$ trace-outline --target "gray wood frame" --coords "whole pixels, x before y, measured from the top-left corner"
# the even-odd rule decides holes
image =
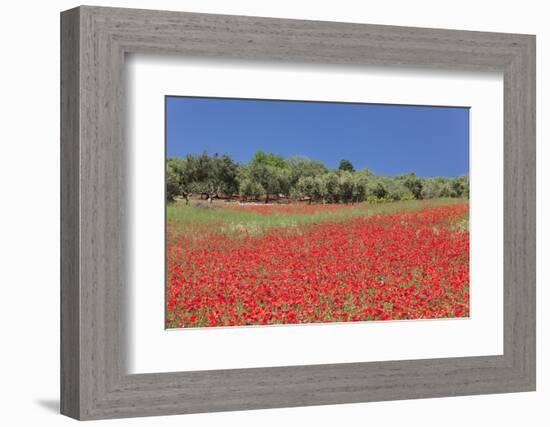
[[[79,419],[96,419],[219,411],[525,391],[535,390],[535,36],[525,35],[262,18],[83,6],[61,13],[61,413]],[[125,371],[125,327],[126,229],[125,220],[124,57],[129,52],[167,53],[199,57],[234,58],[354,65],[369,64],[444,68],[454,70],[496,70],[504,73],[504,355],[494,356],[283,367],[129,375]]]

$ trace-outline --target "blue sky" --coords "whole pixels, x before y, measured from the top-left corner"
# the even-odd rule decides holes
[[[168,157],[203,153],[228,153],[238,162],[248,162],[258,149],[287,157],[299,155],[322,161],[329,167],[336,168],[342,158],[350,160],[357,169],[367,168],[379,175],[396,175],[413,171],[420,177],[439,176],[459,176],[469,172],[469,108],[463,108],[367,104],[325,103],[311,102],[175,97],[166,97],[166,148]]]

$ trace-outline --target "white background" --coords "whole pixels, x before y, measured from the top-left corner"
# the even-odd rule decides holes
[[[502,354],[502,247],[503,207],[502,78],[501,73],[432,71],[413,69],[392,70],[384,67],[365,67],[353,70],[345,67],[293,66],[249,61],[218,61],[138,55],[133,55],[127,59],[128,93],[127,103],[131,174],[129,194],[130,204],[128,219],[131,223],[130,282],[130,315],[127,321],[131,331],[129,351],[132,373],[242,368],[489,355]],[[255,98],[466,106],[470,106],[471,243],[470,273],[471,319],[454,319],[378,322],[353,322],[334,324],[189,329],[164,331],[164,143],[164,98],[166,94]],[[213,352],[212,347],[224,350]]]
[[[0,393],[2,424],[12,426],[27,425],[58,426],[68,425],[74,421],[57,415],[59,374],[59,107],[59,11],[79,4],[73,1],[27,2],[8,2],[3,5],[1,33],[3,46],[0,86],[1,132],[0,175],[2,206],[0,210],[0,264],[2,345],[0,355],[3,371]],[[546,260],[549,256],[549,225],[543,218],[549,216],[549,171],[541,166],[550,163],[549,148],[542,143],[549,138],[549,126],[543,119],[550,116],[548,80],[550,73],[550,30],[543,1],[527,0],[520,2],[463,0],[459,2],[388,0],[384,2],[283,0],[260,1],[255,0],[99,1],[95,4],[103,5],[296,18],[493,31],[537,33],[538,198],[538,358],[538,392],[525,393],[282,409],[108,421],[103,424],[124,426],[173,425],[203,426],[312,425],[321,426],[374,424],[415,426],[518,425],[544,426],[549,424],[550,372],[547,367],[549,336],[548,291],[544,286],[550,278]]]

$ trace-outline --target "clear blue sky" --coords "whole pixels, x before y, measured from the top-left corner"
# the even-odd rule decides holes
[[[199,154],[203,152],[229,154],[238,162],[247,163],[258,149],[287,157],[299,155],[324,162],[328,167],[337,168],[341,159],[349,159],[356,169],[368,168],[378,175],[395,175],[414,171],[420,177],[439,176],[459,176],[469,172],[469,108],[307,102],[175,97],[166,97],[166,148],[168,157],[183,156],[190,154]]]

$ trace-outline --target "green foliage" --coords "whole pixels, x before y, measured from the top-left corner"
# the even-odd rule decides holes
[[[326,203],[338,203],[340,200],[340,192],[339,194],[340,187],[339,176],[334,172],[328,172],[320,177],[320,190],[322,199]]]
[[[414,198],[418,199],[422,199],[422,183],[421,179],[417,178],[414,173],[409,173],[411,174],[406,174],[399,177],[398,176],[398,180],[401,181],[402,185],[407,188]]]
[[[373,175],[367,168],[355,172],[351,161],[341,160],[338,170],[330,170],[321,162],[298,156],[285,159],[279,155],[258,151],[248,164],[239,164],[226,154],[209,156],[206,152],[196,156],[190,154],[184,158],[171,158],[166,161],[166,199],[172,201],[182,196],[188,201],[191,194],[198,194],[209,199],[238,195],[245,200],[263,200],[267,202],[284,198],[288,200],[306,200],[310,202],[335,203],[357,203],[365,201],[372,203],[384,203],[390,201],[442,198],[469,198],[469,175],[453,178],[438,177],[432,178],[419,178],[413,172],[395,177]]]
[[[285,168],[286,164],[285,159],[281,156],[270,153],[266,153],[262,151],[257,151],[254,156],[250,163],[253,164],[269,166],[277,168]]]
[[[414,200],[418,197],[416,197],[411,193],[407,193],[403,195],[401,199],[403,201],[407,201]]]
[[[391,202],[393,200],[386,196],[382,197],[378,197],[374,195],[368,195],[366,201],[370,204],[375,204]]]
[[[322,196],[321,189],[321,182],[318,178],[311,176],[302,176],[297,182],[295,195],[299,197],[303,197],[308,198],[310,203],[314,201],[316,202],[321,200]]]
[[[241,170],[241,177],[254,183],[255,189],[262,188],[266,203],[273,197],[277,198],[282,194],[289,197],[291,188],[291,171],[283,157],[269,153],[257,151],[250,163]]]
[[[168,201],[173,201],[178,196],[183,196],[187,199],[191,190],[194,178],[194,176],[190,169],[190,162],[186,159],[176,158],[172,158],[167,160],[166,169],[166,197]]]
[[[464,197],[469,198],[470,194],[470,188],[469,175],[465,175],[457,179],[461,180],[463,190],[461,195],[458,197]]]
[[[443,178],[445,177],[427,178],[422,180],[422,186],[421,197],[426,199],[442,197],[469,198],[469,176],[466,175],[458,178]]]
[[[296,189],[299,179],[307,177],[317,177],[328,172],[328,168],[320,161],[311,160],[306,157],[298,156],[291,157],[286,160],[286,165],[289,172],[289,184],[292,189]]]
[[[168,201],[173,201],[177,195],[181,194],[179,180],[179,176],[178,172],[173,162],[168,161],[166,168],[166,197]]]
[[[457,178],[451,180],[451,197],[463,197],[466,193],[469,197],[469,176],[464,176]]]
[[[353,172],[355,171],[353,165],[349,160],[343,159],[341,161],[340,159],[339,168],[337,168],[341,171]]]
[[[356,183],[352,173],[347,171],[344,171],[339,174],[338,191],[339,199],[344,203],[349,203],[353,201]]]
[[[353,197],[352,202],[361,202],[365,200],[367,196],[368,190],[369,181],[368,174],[363,173],[359,172],[352,175],[354,180]]]
[[[249,198],[255,199],[259,198],[265,191],[261,185],[257,182],[252,180],[249,178],[244,178],[240,181],[239,188],[239,193],[246,199],[251,199]]]
[[[369,181],[367,191],[367,196],[372,197],[376,199],[383,199],[388,198],[387,184],[384,183],[382,178],[377,178]]]
[[[166,195],[168,200],[173,200],[178,196],[184,196],[187,200],[192,193],[204,195],[210,198],[218,197],[222,194],[231,195],[238,190],[238,183],[237,178],[238,168],[238,164],[232,160],[230,156],[216,154],[211,157],[206,153],[197,156],[187,155],[185,159],[179,158],[171,158],[167,160],[166,175]]]

